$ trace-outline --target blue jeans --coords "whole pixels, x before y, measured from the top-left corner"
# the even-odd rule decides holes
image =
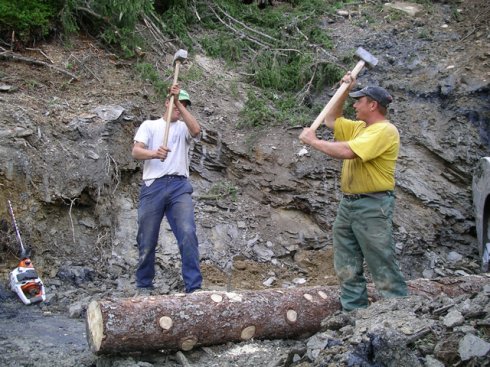
[[[407,287],[395,257],[395,247],[392,230],[392,219],[395,197],[391,194],[380,198],[365,197],[354,200],[350,200],[344,197],[340,203],[333,229],[334,261],[335,270],[341,284],[341,303],[344,310],[350,311],[356,308],[364,308],[368,306],[368,298],[363,267],[364,259],[377,289],[384,298],[397,297],[407,296]]]
[[[182,261],[182,274],[185,286],[185,292],[189,293],[201,287],[202,279],[199,263],[199,257],[198,242],[194,217],[194,209],[191,196],[193,189],[186,177],[180,176],[165,176],[155,180],[149,187],[143,184],[140,193],[138,212],[138,226],[137,241],[139,253],[139,260],[136,272],[136,287],[152,287],[155,274],[155,255],[161,223],[165,215],[176,238]]]

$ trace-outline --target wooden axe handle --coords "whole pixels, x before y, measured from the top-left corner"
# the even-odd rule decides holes
[[[168,108],[168,112],[166,120],[163,142],[162,146],[166,147],[168,142],[168,137],[170,124],[170,120],[172,115],[174,104],[174,95],[171,95]],[[175,66],[173,85],[177,84],[178,77],[180,66],[180,61],[177,60]]]
[[[310,127],[311,129],[316,130],[321,124],[325,119],[326,115],[330,112],[332,108],[338,101],[348,88],[349,84],[347,83],[342,83],[338,89],[333,96],[314,121]],[[351,72],[351,77],[356,78],[358,74],[365,65],[365,60],[360,60]]]

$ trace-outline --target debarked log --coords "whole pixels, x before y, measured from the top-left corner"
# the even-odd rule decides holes
[[[150,296],[92,301],[88,306],[86,319],[87,337],[90,348],[95,354],[111,354],[157,350],[176,350],[189,351],[195,347],[248,340],[253,338],[262,339],[277,339],[306,337],[320,330],[322,320],[341,309],[339,298],[339,286],[317,286],[311,287],[232,292],[207,291],[184,294]],[[418,279],[409,282],[410,294],[419,294],[432,297],[445,293],[453,297],[465,293],[479,292],[485,284],[490,284],[490,277],[485,275],[440,279],[436,280]],[[373,299],[379,298],[373,293]]]

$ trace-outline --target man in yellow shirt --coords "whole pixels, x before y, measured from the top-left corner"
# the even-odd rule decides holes
[[[325,124],[334,131],[335,142],[317,139],[314,129],[305,128],[299,137],[302,142],[332,157],[342,159],[341,189],[344,195],[340,203],[333,229],[334,264],[341,288],[341,302],[343,309],[348,311],[369,306],[363,266],[365,260],[379,293],[384,297],[398,297],[407,295],[407,286],[395,258],[395,249],[393,237],[392,220],[394,205],[395,167],[400,145],[398,129],[386,119],[387,108],[392,99],[391,95],[381,87],[368,86],[356,92],[349,93],[356,83],[349,73],[342,78],[342,83],[348,83],[349,87],[344,94],[325,117]],[[357,121],[349,120],[342,117],[343,107],[348,95],[356,99],[354,105]]]

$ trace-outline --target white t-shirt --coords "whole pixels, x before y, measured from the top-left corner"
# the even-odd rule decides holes
[[[144,161],[143,172],[143,179],[147,187],[150,186],[154,180],[166,175],[180,175],[189,177],[189,166],[190,162],[189,155],[190,145],[192,137],[184,121],[178,121],[170,123],[167,146],[170,150],[166,158],[163,162],[159,159],[150,159]],[[157,120],[145,120],[137,130],[134,140],[145,144],[148,149],[155,150],[163,144],[163,138],[166,121],[161,118]]]

